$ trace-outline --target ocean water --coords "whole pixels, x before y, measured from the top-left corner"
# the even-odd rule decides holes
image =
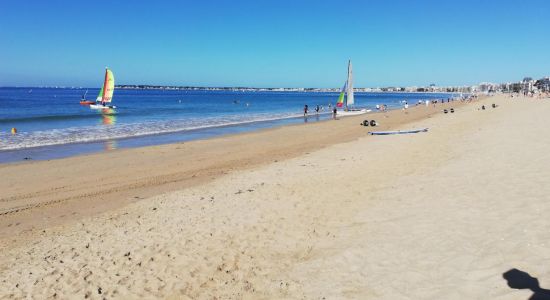
[[[87,89],[87,99],[94,99],[100,89],[42,88],[0,88],[0,162],[12,161],[24,158],[47,159],[125,147],[132,147],[198,139],[224,134],[246,131],[292,123],[315,122],[330,118],[329,104],[334,105],[339,93],[277,92],[199,91],[151,90],[115,90],[113,104],[118,107],[113,110],[93,110],[78,103]],[[390,108],[400,107],[403,99],[412,104],[420,100],[448,98],[450,94],[418,93],[355,93],[356,106],[374,109],[376,104],[386,104]],[[320,115],[303,118],[303,108],[306,103],[313,115],[316,104],[322,107]],[[17,128],[17,134],[11,135],[11,128]]]

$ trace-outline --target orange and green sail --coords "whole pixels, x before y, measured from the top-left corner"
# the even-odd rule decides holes
[[[347,81],[342,88],[336,105],[338,106],[336,107],[343,107],[345,94],[346,91]]]
[[[97,102],[108,103],[112,101],[112,97],[114,92],[114,76],[112,72],[112,71],[107,68],[106,67],[105,79],[100,91],[96,100]]]

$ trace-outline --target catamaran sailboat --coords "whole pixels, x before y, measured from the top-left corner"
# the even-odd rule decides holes
[[[111,103],[114,90],[114,76],[111,70],[106,68],[105,76],[105,80],[96,100],[96,103],[90,105],[90,108],[95,109],[106,109],[110,108],[112,109],[117,107],[109,104]]]
[[[351,60],[349,60],[348,65],[348,77],[346,82],[342,89],[337,102],[337,107],[342,109],[337,110],[337,116],[345,116],[358,115],[366,113],[370,111],[366,109],[357,109],[353,107],[354,103],[353,79],[352,72],[352,67]]]

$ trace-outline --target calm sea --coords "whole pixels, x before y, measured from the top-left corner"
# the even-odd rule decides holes
[[[43,88],[0,88],[0,162],[16,161],[23,159],[48,159],[120,148],[159,144],[205,138],[223,134],[247,131],[293,123],[314,122],[330,118],[329,104],[334,106],[338,93],[274,92],[232,92],[153,90],[115,90],[113,103],[118,108],[108,111],[98,111],[79,104],[82,95],[87,91],[87,99],[94,99],[99,89]],[[448,98],[450,94],[418,93],[355,93],[356,106],[373,108],[377,104],[386,104],[390,108],[400,107],[400,102],[406,100],[411,104],[420,100]],[[306,103],[313,112],[316,105],[322,106],[321,114],[304,119],[303,108]],[[12,136],[10,128],[17,128],[18,133]]]

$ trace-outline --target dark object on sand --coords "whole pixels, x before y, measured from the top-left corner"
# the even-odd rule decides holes
[[[375,120],[371,120],[369,123],[369,120],[365,120],[359,125],[365,126],[369,126],[369,125],[374,127],[375,125],[376,127],[377,123]]]
[[[481,108],[483,110],[485,110],[485,106],[483,104]]]
[[[446,114],[449,112],[447,111],[449,110],[445,109],[442,111]]]
[[[528,299],[539,300],[546,300],[550,299],[550,290],[544,289],[540,287],[538,279],[533,277],[529,273],[516,269],[512,269],[502,274],[505,280],[506,280],[509,287],[515,289],[528,289],[532,291],[533,295]]]
[[[493,103],[492,106],[492,108],[496,108],[497,106],[497,105]]]
[[[450,108],[450,112],[453,113],[454,113],[454,109],[452,108]]]

